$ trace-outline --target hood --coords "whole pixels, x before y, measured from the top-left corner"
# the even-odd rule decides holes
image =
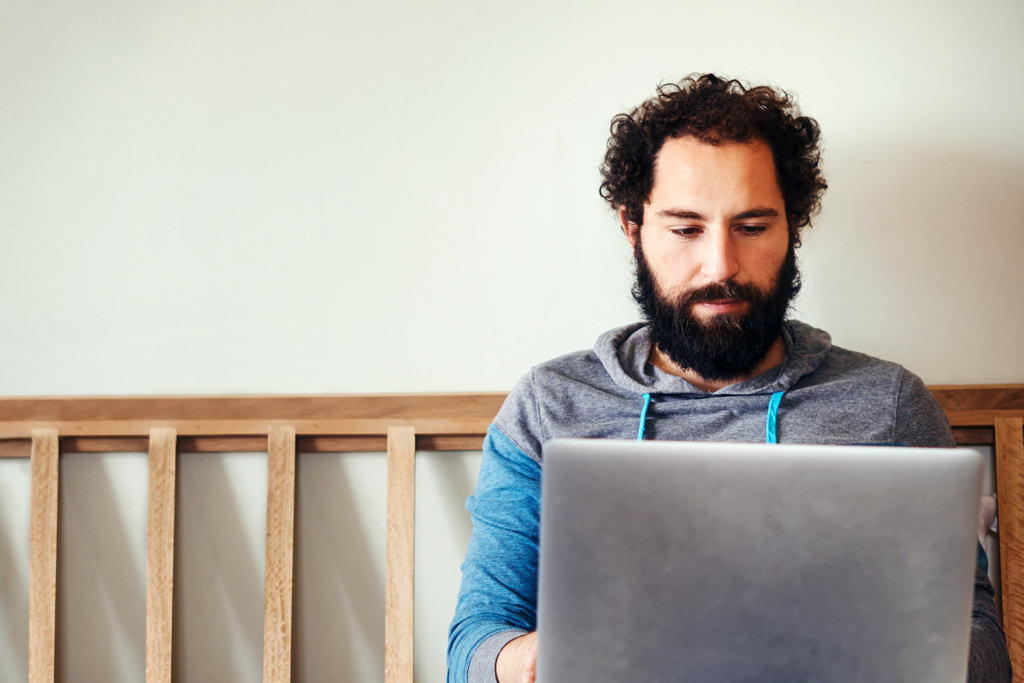
[[[816,370],[826,359],[832,347],[830,334],[798,321],[787,321],[782,330],[787,349],[787,358],[783,363],[751,379],[725,387],[715,392],[705,392],[681,378],[667,373],[648,362],[651,346],[650,329],[646,323],[637,323],[605,332],[596,342],[594,350],[607,372],[616,384],[636,394],[699,394],[734,395],[767,394],[788,390],[802,377]]]

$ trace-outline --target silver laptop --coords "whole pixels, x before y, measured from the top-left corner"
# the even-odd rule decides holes
[[[966,679],[982,465],[980,454],[969,450],[585,440],[553,440],[544,447],[538,611],[538,683],[715,683],[916,681],[962,683]]]

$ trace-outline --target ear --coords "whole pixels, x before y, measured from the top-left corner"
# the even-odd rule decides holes
[[[639,236],[639,232],[640,228],[637,224],[627,220],[625,213],[625,207],[620,207],[619,212],[619,217],[621,226],[631,248],[635,250],[636,242]]]

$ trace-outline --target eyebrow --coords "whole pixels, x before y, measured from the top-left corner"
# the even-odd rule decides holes
[[[754,218],[777,217],[779,216],[778,212],[774,209],[765,207],[766,208],[756,208],[740,213],[732,218],[740,220]]]
[[[664,209],[657,212],[658,217],[703,221],[706,218],[701,214],[697,212],[683,209]],[[758,207],[742,212],[732,217],[733,220],[740,220],[756,218],[778,217],[779,213],[774,209],[767,207]]]

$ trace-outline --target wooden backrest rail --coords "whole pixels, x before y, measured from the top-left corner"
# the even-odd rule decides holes
[[[385,683],[413,683],[415,454],[417,450],[479,450],[487,428],[505,397],[503,393],[260,397],[0,398],[0,457],[31,457],[31,498],[29,624],[29,683],[54,683],[59,455],[78,452],[149,451],[149,490],[147,532],[146,683],[171,683],[176,459],[181,452],[267,451],[268,455],[267,523],[263,682],[285,683],[291,680],[291,655],[296,454],[302,452],[387,451],[387,522],[385,596]],[[948,416],[958,444],[992,444],[995,452],[1000,514],[1000,552],[1004,626],[1015,670],[1024,671],[1024,385],[930,386]]]

